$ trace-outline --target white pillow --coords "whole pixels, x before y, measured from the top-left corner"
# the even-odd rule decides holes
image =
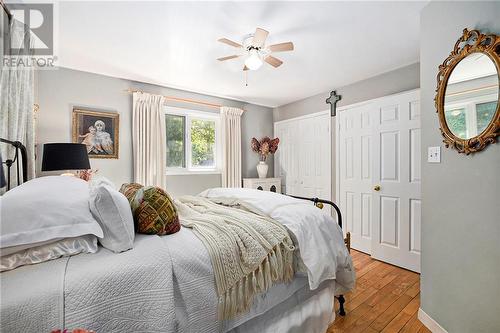
[[[14,269],[20,266],[40,263],[66,256],[70,256],[82,253],[93,253],[97,252],[97,238],[93,235],[86,235],[78,237],[63,239],[50,244],[35,247],[12,254],[0,257],[0,272]]]
[[[95,190],[97,188],[100,186],[104,185],[108,185],[112,187],[110,188],[116,189],[116,187],[114,183],[112,181],[105,177],[101,176],[94,176],[89,182],[90,191],[91,195]]]
[[[102,228],[104,236],[98,240],[106,248],[115,252],[122,252],[132,248],[135,236],[134,223],[131,208],[129,202],[125,196],[108,185],[101,185],[93,188],[90,198],[90,208],[92,213]]]
[[[48,176],[31,180],[5,193],[0,199],[0,248],[31,244],[91,234],[99,237],[103,236],[102,229],[92,215],[89,206],[89,188],[87,182],[78,178],[69,176]]]

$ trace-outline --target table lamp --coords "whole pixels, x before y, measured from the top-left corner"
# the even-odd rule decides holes
[[[44,144],[42,164],[42,171],[71,170],[75,170],[90,169],[90,165],[86,145],[77,143],[50,143]],[[75,175],[71,173],[63,173],[62,175]]]

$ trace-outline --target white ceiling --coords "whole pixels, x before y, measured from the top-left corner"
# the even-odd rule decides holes
[[[63,2],[59,4],[59,66],[151,83],[240,100],[272,107],[282,105],[357,81],[419,61],[419,13],[427,2],[148,2],[142,1],[126,2]],[[216,58],[234,53],[234,49],[216,40],[223,37],[239,42],[244,35],[254,32],[257,26],[270,31],[267,44],[294,41],[295,51],[276,54],[285,63],[277,69],[265,64],[257,71],[249,72],[248,86],[245,86],[241,58],[218,63]]]
[[[469,55],[459,62],[452,72],[448,80],[448,84],[452,84],[469,80],[487,77],[490,76],[496,76],[497,72],[495,64],[487,55],[480,53],[474,53]]]

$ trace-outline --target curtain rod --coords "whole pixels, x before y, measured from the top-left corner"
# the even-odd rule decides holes
[[[167,96],[163,95],[163,97],[167,100],[175,101],[180,102],[192,104],[194,104],[206,106],[214,108],[220,108],[223,106],[221,105],[207,102],[190,99],[186,98],[182,98],[170,96]],[[139,90],[127,89],[126,92],[131,93],[137,92],[142,93],[144,93],[144,91]]]
[[[479,87],[457,92],[451,93],[446,94],[446,95],[451,96],[460,95],[468,93],[475,92],[492,88],[498,87],[498,85],[489,85],[487,86]]]

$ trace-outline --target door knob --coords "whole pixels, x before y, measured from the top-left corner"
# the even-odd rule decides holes
[[[373,189],[376,191],[380,191],[381,188],[380,185],[375,185]]]

